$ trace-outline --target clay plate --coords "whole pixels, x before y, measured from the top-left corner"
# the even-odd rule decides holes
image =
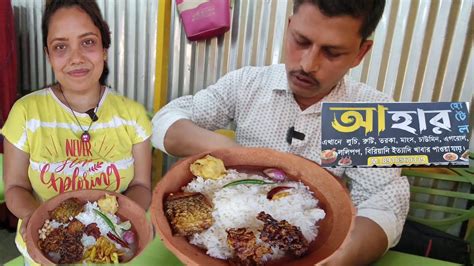
[[[71,197],[75,197],[85,202],[88,201],[95,201],[102,197],[107,193],[116,196],[119,204],[118,215],[130,221],[137,234],[138,242],[137,249],[135,257],[142,252],[147,245],[153,238],[153,229],[151,223],[146,218],[144,210],[132,200],[118,193],[104,190],[80,190],[60,194],[43,203],[32,215],[28,223],[26,231],[26,241],[28,252],[32,259],[37,263],[50,265],[54,263],[47,258],[41,251],[38,246],[39,235],[38,231],[43,225],[45,220],[50,218],[48,212],[52,210],[56,207],[63,201]]]
[[[194,178],[189,169],[190,164],[196,160],[208,154],[223,160],[226,168],[262,170],[266,168],[280,168],[293,180],[299,180],[307,185],[319,201],[319,206],[326,211],[326,218],[319,223],[319,232],[317,238],[311,244],[308,254],[300,258],[285,258],[269,263],[269,265],[313,265],[332,255],[346,239],[353,225],[355,210],[347,190],[335,177],[315,163],[301,157],[268,149],[258,148],[247,148],[240,147],[217,150],[190,157],[176,163],[166,174],[154,189],[151,208],[152,220],[156,230],[166,246],[184,263],[188,265],[228,265],[227,261],[218,259],[208,256],[204,250],[189,243],[185,237],[173,236],[170,226],[167,220],[163,209],[165,196],[172,192],[177,192]]]

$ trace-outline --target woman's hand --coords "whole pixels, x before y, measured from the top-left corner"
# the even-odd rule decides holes
[[[31,214],[30,216],[25,217],[22,219],[22,223],[20,229],[20,233],[24,241],[26,242],[26,231],[29,220],[31,218]]]
[[[39,203],[33,195],[31,184],[28,178],[29,154],[28,154],[17,148],[6,139],[4,139],[4,172],[5,194],[6,203],[8,208],[17,218],[22,219],[22,225],[20,229],[20,233],[24,238],[26,231],[26,226],[31,215],[39,205]]]
[[[147,210],[151,202],[151,145],[149,139],[148,139],[140,143],[133,145],[132,152],[134,160],[134,177],[124,194],[133,200],[145,210]]]

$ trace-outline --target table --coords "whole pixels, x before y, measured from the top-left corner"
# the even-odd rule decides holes
[[[133,262],[126,265],[155,265],[178,266],[184,265],[176,258],[176,256],[168,250],[157,236],[142,253]],[[388,266],[411,265],[447,266],[456,266],[462,264],[459,264],[443,261],[425,257],[389,250],[380,260],[373,264],[373,266]]]

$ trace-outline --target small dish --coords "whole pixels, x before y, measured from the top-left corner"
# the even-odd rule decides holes
[[[348,166],[352,165],[352,161],[350,156],[344,156],[338,161],[338,165],[341,166]]]
[[[334,163],[337,159],[338,153],[334,150],[336,149],[331,149],[333,150],[323,150],[321,153],[321,163],[324,164],[329,164]]]
[[[465,150],[464,153],[461,154],[460,159],[464,161],[469,161],[469,150]]]
[[[445,153],[443,156],[443,159],[447,161],[456,161],[458,159],[458,155],[452,152],[447,152],[449,153]]]

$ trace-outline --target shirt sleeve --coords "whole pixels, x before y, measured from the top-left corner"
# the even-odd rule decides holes
[[[152,128],[150,120],[145,110],[144,106],[136,102],[133,102],[135,117],[135,123],[136,123],[134,136],[132,139],[132,143],[135,144],[140,143],[144,141],[150,137],[151,135]]]
[[[375,222],[383,229],[387,236],[388,240],[388,248],[395,246],[399,241],[403,227],[409,208],[409,184],[406,177],[400,175],[402,169],[396,168],[386,168],[382,169],[364,168],[354,168],[346,170],[345,174],[351,179],[351,193],[352,199],[357,209],[357,215],[368,218]]]
[[[167,131],[172,124],[181,119],[187,119],[193,121],[196,125],[209,130],[214,130],[226,127],[235,117],[235,113],[239,88],[243,70],[238,70],[230,72],[217,81],[217,83],[197,92],[194,96],[189,95],[178,98],[172,101],[162,108],[152,119],[153,129],[152,142],[153,146],[165,152],[164,139]]]
[[[30,150],[28,141],[27,122],[27,112],[22,100],[19,100],[14,104],[4,125],[2,129],[2,135],[11,143],[17,148],[29,154]],[[39,122],[37,119],[29,121],[31,127],[36,128]]]

